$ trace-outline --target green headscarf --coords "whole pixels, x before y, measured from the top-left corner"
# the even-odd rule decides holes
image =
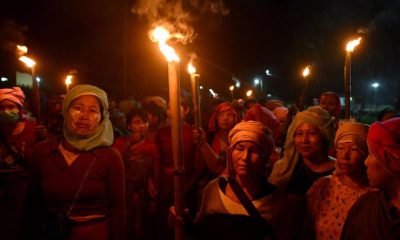
[[[101,89],[97,87],[90,85],[77,85],[69,91],[66,95],[62,105],[62,109],[63,115],[66,116],[69,107],[73,100],[81,96],[86,95],[90,95],[95,96],[99,99],[102,106],[102,119],[94,134],[84,139],[78,139],[72,136],[67,132],[66,127],[66,123],[67,119],[64,117],[63,133],[65,138],[71,145],[80,150],[88,151],[96,147],[103,146],[110,146],[113,142],[114,138],[112,125],[109,119],[108,105],[107,94]]]
[[[286,140],[284,153],[284,157],[275,163],[271,174],[269,179],[270,183],[277,185],[277,186],[285,188],[290,180],[291,177],[299,158],[299,154],[296,149],[294,142],[294,138],[296,130],[299,126],[305,123],[312,124],[318,127],[321,133],[324,138],[326,145],[325,144],[327,152],[329,148],[332,145],[334,137],[334,118],[329,115],[329,113],[318,106],[314,107],[311,107],[306,110],[301,112],[296,115],[288,130]]]

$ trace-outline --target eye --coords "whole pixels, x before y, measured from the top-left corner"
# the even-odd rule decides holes
[[[344,146],[338,145],[340,146],[337,146],[336,150],[337,148],[337,151],[343,151],[344,150]]]

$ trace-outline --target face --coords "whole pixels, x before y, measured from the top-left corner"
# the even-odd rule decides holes
[[[364,161],[365,157],[361,152],[359,148],[355,143],[351,142],[343,142],[345,143],[341,143],[337,144],[336,148],[337,154],[337,167],[340,172],[341,173],[345,175],[352,176],[359,176],[359,175],[364,173],[365,172]]]
[[[308,123],[304,123],[296,129],[294,138],[295,146],[300,155],[307,158],[311,157],[316,156],[324,152],[325,144],[324,139],[317,126]]]
[[[149,123],[144,120],[139,116],[134,116],[131,121],[128,127],[131,132],[133,137],[136,137],[140,139],[144,137],[146,135],[149,125]]]
[[[334,115],[338,104],[336,97],[335,97],[331,95],[325,95],[321,97],[320,106],[322,108],[327,111],[328,111],[331,116],[336,116]]]
[[[12,101],[8,100],[4,100],[0,102],[0,111],[18,111],[19,109],[18,110],[18,105]]]
[[[267,161],[265,157],[263,157],[261,150],[255,143],[247,141],[243,141],[245,142],[240,142],[235,145],[232,151],[232,158],[233,166],[235,173],[239,176],[258,176],[262,175],[265,169],[266,161]]]
[[[101,121],[100,103],[97,97],[89,95],[84,95],[75,99],[71,104],[67,112],[66,119],[66,124],[67,132],[74,136],[78,138],[84,138],[89,137],[94,134]]]
[[[392,185],[395,180],[396,179],[394,174],[390,172],[386,165],[376,158],[376,157],[371,151],[365,162],[365,164],[367,167],[367,173],[369,181],[370,186],[378,188],[386,188]]]
[[[227,111],[219,112],[217,116],[217,121],[219,129],[224,130],[228,130],[232,129],[235,124],[235,117],[234,113],[230,110]]]

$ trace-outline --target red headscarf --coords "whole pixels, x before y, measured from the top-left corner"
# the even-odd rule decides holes
[[[237,113],[235,109],[233,107],[231,103],[227,102],[223,102],[217,106],[209,121],[208,128],[208,132],[217,132],[218,128],[217,123],[217,118],[219,113],[227,111],[232,111],[233,115],[234,113],[235,124],[237,121]]]
[[[400,175],[400,116],[383,122],[376,122],[372,124],[369,130],[367,140],[368,146],[372,153],[376,156],[378,160],[383,162],[387,167],[390,170],[395,174]]]
[[[245,121],[254,120],[252,121],[257,121],[263,124],[268,128],[270,129],[273,134],[274,141],[279,135],[280,125],[279,121],[276,117],[271,111],[257,103],[248,110],[245,115],[244,118]]]

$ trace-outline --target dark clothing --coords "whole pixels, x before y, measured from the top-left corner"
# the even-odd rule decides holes
[[[37,145],[33,154],[34,174],[37,178],[38,186],[41,190],[46,210],[49,212],[60,211],[65,212],[71,205],[75,195],[82,180],[93,159],[96,159],[83,186],[75,205],[70,216],[105,216],[109,224],[107,224],[110,234],[110,239],[124,239],[125,231],[125,182],[123,161],[118,151],[110,147],[99,147],[87,152],[80,152],[80,154],[69,167],[62,154],[57,147],[59,143],[56,141],[46,141]],[[95,232],[108,232],[108,229],[94,229]],[[104,227],[104,224],[93,224],[93,226]]]
[[[314,181],[321,177],[327,176],[332,174],[335,169],[333,166],[333,168],[323,172],[315,172],[310,169],[302,160],[300,158],[294,170],[290,180],[286,191],[289,193],[299,194],[304,195],[312,185]]]
[[[356,239],[365,240],[380,240],[378,239],[387,240],[396,240],[400,239],[400,212],[394,207],[390,203],[383,191],[374,191],[365,194],[354,204],[349,213],[343,229],[341,239],[346,240],[358,240]]]
[[[36,137],[35,132],[36,122],[25,120],[25,126],[21,133],[14,135],[5,136],[0,133],[0,229],[1,239],[13,240],[16,239],[21,239],[25,232],[26,223],[24,222],[26,211],[27,198],[30,180],[30,173],[29,168],[32,150],[36,143]]]

